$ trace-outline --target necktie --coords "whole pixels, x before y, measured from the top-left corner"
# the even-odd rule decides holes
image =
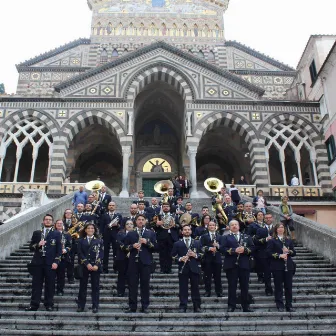
[[[211,234],[211,240],[214,240],[214,236],[215,236],[212,232]]]
[[[186,239],[186,246],[189,250],[190,244],[190,239]]]
[[[238,241],[238,234],[234,234],[236,240]]]
[[[47,237],[50,231],[50,229],[46,229],[45,235],[45,239]]]
[[[92,238],[88,238],[88,244],[90,245]]]

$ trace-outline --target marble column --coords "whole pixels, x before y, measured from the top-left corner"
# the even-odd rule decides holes
[[[196,165],[196,161],[197,147],[195,146],[189,146],[187,155],[188,153],[190,164],[190,179],[192,183],[192,186],[190,196],[192,198],[199,198],[199,194],[197,190],[197,178]]]
[[[192,131],[191,118],[192,112],[187,112],[187,136],[192,136]]]
[[[295,153],[295,160],[297,164],[298,176],[299,181],[299,185],[303,185],[303,181],[301,169],[301,156],[299,151],[297,150]]]
[[[316,153],[315,151],[311,151],[310,154],[310,159],[312,167],[313,172],[314,184],[316,186],[320,185],[319,184],[317,173],[316,164],[317,157],[316,159]]]
[[[131,153],[131,146],[122,146],[123,165],[122,180],[122,190],[119,196],[123,198],[128,198],[129,196],[128,186],[129,176],[129,160]]]
[[[127,135],[133,135],[133,111],[129,111],[128,114],[128,131]]]
[[[282,169],[283,183],[284,186],[287,186],[287,181],[285,165],[285,155],[283,151],[280,151],[279,155]]]

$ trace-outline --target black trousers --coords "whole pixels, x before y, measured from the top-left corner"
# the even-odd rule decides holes
[[[201,303],[201,301],[199,289],[199,283],[200,275],[197,273],[193,273],[189,268],[185,268],[182,274],[179,273],[178,278],[179,276],[179,292],[180,308],[185,309],[187,308],[188,298],[188,284],[190,280],[191,292],[191,298],[194,306],[200,307]]]
[[[109,259],[109,254],[111,246],[112,244],[112,249],[114,265],[114,269],[116,270],[116,264],[115,262],[117,250],[118,246],[116,238],[117,233],[106,227],[103,234],[104,247],[104,251],[103,266],[104,271],[108,271]]]
[[[258,277],[260,276],[264,278],[265,288],[265,292],[272,292],[271,275],[270,265],[269,260],[268,258],[256,258],[256,263],[258,266]]]
[[[236,308],[236,300],[237,298],[236,293],[238,281],[239,280],[240,287],[241,293],[241,300],[242,308],[244,309],[248,308],[248,292],[249,284],[250,270],[244,269],[237,267],[226,270],[226,276],[228,280],[228,308]]]
[[[289,232],[295,231],[294,224],[293,220],[291,219],[288,220],[286,219],[281,221],[285,226],[287,229],[287,231],[291,231]]]
[[[293,271],[273,271],[274,286],[275,288],[274,289],[275,301],[277,308],[284,308],[283,297],[283,287],[285,290],[286,309],[287,308],[291,308],[292,306],[292,291],[293,275]]]
[[[44,303],[45,307],[53,307],[53,302],[55,290],[55,284],[56,270],[52,270],[51,265],[42,264],[44,265],[35,267],[34,272],[32,279],[32,293],[30,306],[35,308],[39,308],[41,300],[42,295],[43,285],[44,283]]]
[[[159,256],[159,261],[161,270],[165,273],[170,272],[172,268],[172,260],[171,253],[173,246],[173,242],[174,244],[172,237],[169,235],[166,239],[162,240],[158,240]]]
[[[128,260],[128,258],[127,257],[126,259],[122,260],[117,260],[116,263],[118,272],[117,283],[117,290],[118,294],[124,294],[125,292],[125,288],[127,281]]]
[[[147,309],[149,305],[149,293],[151,268],[150,265],[146,265],[140,261],[136,262],[129,263],[128,272],[129,300],[129,307],[132,311],[137,309],[138,293],[139,282],[140,286],[141,304],[143,309]]]
[[[206,292],[211,292],[211,287],[212,277],[214,280],[215,288],[215,292],[218,294],[222,292],[222,288],[221,275],[222,264],[221,263],[209,262],[205,262],[204,265],[204,283]]]
[[[58,292],[62,292],[64,291],[65,283],[65,272],[68,265],[68,263],[67,261],[63,259],[59,264],[57,269],[56,270],[56,283],[57,283],[56,287],[56,291]]]
[[[92,308],[98,308],[99,306],[99,301],[100,287],[99,289],[100,281],[100,271],[88,271],[88,270],[84,265],[83,272],[83,278],[80,279],[80,285],[78,297],[78,307],[79,307],[84,309],[86,304],[87,294],[87,290],[89,275],[91,279],[91,288]]]
[[[67,263],[67,276],[68,280],[74,280],[74,271],[75,257],[77,253],[77,244],[76,240],[73,239],[72,243],[72,247],[70,251],[70,261],[71,262]]]

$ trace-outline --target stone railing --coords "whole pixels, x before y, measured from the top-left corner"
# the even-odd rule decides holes
[[[16,218],[11,219],[0,227],[0,260],[8,257],[11,253],[17,249],[31,238],[33,231],[40,228],[44,215],[48,213],[54,215],[54,220],[61,218],[66,208],[72,208],[71,201],[72,203],[73,194],[69,194],[48,204],[41,206],[36,209],[26,213],[23,213]]]
[[[31,189],[36,190],[41,190],[45,192],[47,195],[49,184],[47,183],[39,183],[19,182],[0,182],[0,194],[13,194],[11,193],[17,194],[21,194],[23,190]]]

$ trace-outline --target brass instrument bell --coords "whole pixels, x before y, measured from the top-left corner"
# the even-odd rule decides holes
[[[154,185],[154,190],[159,194],[163,194],[168,193],[168,189],[171,188],[173,188],[173,183],[169,180],[162,180],[158,182]]]
[[[192,220],[192,218],[190,214],[189,213],[186,213],[182,214],[179,220],[181,227],[185,226],[186,225],[190,224],[190,223]]]
[[[214,193],[218,193],[224,186],[224,184],[220,179],[213,177],[209,178],[204,181],[204,186],[206,189],[207,190]]]

